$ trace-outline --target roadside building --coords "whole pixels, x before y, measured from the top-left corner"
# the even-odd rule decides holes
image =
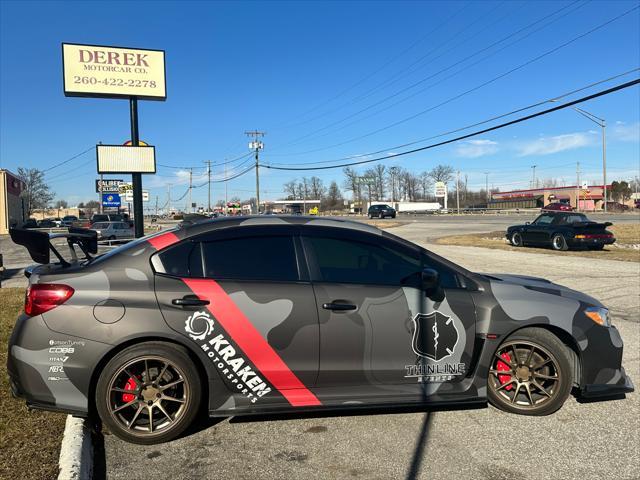
[[[9,227],[21,226],[26,219],[22,200],[20,196],[21,192],[25,189],[25,184],[14,174],[4,169],[0,169],[0,234],[9,234]]]
[[[551,203],[558,202],[567,204],[582,211],[600,211],[603,207],[603,185],[598,185],[577,187],[573,186],[536,188],[538,189],[517,190],[492,193],[489,205],[489,209],[517,209],[540,208]],[[607,191],[610,192],[610,185],[607,185]]]

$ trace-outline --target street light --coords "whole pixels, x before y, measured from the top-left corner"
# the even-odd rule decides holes
[[[607,213],[607,189],[606,166],[606,123],[605,119],[600,118],[580,108],[576,107],[572,107],[576,112],[587,118],[601,127],[602,131],[602,151],[603,173],[603,192],[604,212]]]

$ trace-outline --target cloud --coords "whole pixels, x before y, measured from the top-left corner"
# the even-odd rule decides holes
[[[623,122],[618,121],[613,128],[612,135],[613,139],[621,141],[630,142],[640,142],[640,122],[636,122],[630,125]]]
[[[456,148],[456,152],[457,156],[469,158],[475,158],[496,153],[498,149],[498,142],[493,141],[486,139],[477,139],[475,140],[468,140],[460,143]]]
[[[544,137],[531,141],[522,141],[515,146],[519,156],[542,155],[547,155],[569,150],[590,146],[595,144],[598,138],[595,132],[579,132],[549,137]]]

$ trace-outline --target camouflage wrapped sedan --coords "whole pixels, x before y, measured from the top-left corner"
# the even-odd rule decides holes
[[[115,435],[132,442],[150,444],[171,440],[185,430],[202,407],[213,417],[273,412],[347,410],[369,407],[430,407],[465,404],[483,406],[488,402],[505,411],[530,415],[548,415],[560,408],[571,392],[581,398],[618,397],[634,389],[621,364],[623,344],[605,306],[592,297],[536,277],[473,273],[401,238],[360,223],[314,218],[265,216],[221,219],[185,225],[137,240],[98,257],[94,233],[76,228],[64,235],[71,249],[84,251],[85,260],[66,261],[43,232],[12,231],[13,240],[27,247],[38,266],[31,268],[24,312],[18,319],[10,342],[8,369],[14,394],[25,398],[29,406],[87,416],[98,415]],[[59,261],[50,263],[50,251]]]

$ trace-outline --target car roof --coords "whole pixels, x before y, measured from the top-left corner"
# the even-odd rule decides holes
[[[222,217],[191,222],[184,222],[178,227],[185,230],[187,236],[196,235],[210,231],[226,228],[261,226],[296,225],[302,226],[323,227],[345,229],[364,232],[378,235],[382,235],[382,231],[374,226],[359,222],[348,220],[311,216],[266,215],[250,215],[252,216],[228,217]]]

